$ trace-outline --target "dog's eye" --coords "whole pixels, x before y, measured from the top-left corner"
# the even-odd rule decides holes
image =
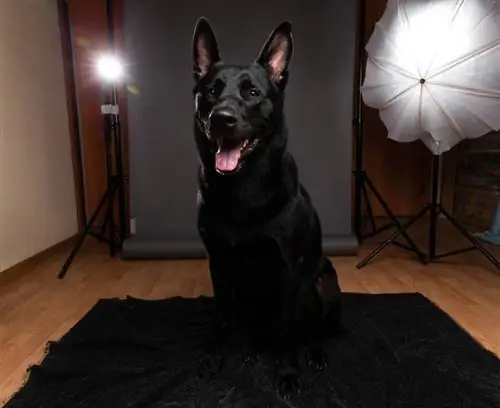
[[[260,95],[260,93],[256,88],[252,88],[251,90],[250,88],[249,95],[251,95],[249,96],[256,97]]]
[[[213,96],[215,96],[216,92],[216,91],[215,87],[211,87],[208,91],[208,95]]]

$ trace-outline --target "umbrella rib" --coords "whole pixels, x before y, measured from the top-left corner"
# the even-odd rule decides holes
[[[404,106],[404,108],[401,114],[401,116],[404,116],[409,107],[411,102],[411,98],[409,98]],[[395,130],[399,131],[401,124],[401,122],[400,122],[396,125],[396,129]],[[384,110],[388,108],[388,106],[379,109],[380,113]]]
[[[491,130],[498,130],[493,128],[491,128],[493,127],[467,107],[468,106],[462,105],[462,108],[466,110],[468,113],[479,121],[484,125]]]
[[[460,57],[452,61],[445,66],[444,67],[427,78],[429,80],[441,74],[450,70],[456,66],[466,62],[485,53],[490,51],[494,49],[500,45],[500,40],[495,40],[489,44],[484,47],[474,51],[470,53]]]
[[[446,84],[434,83],[433,81],[432,85],[440,86],[452,89],[462,90],[466,93],[471,95],[485,97],[500,98],[500,92],[496,92],[494,95],[490,95],[486,94],[489,91],[480,90],[486,93],[484,94],[480,93],[475,90],[468,88],[463,88],[452,85]],[[494,130],[489,123],[485,121],[479,116],[468,108],[465,104],[461,104],[462,108],[467,111],[470,115],[474,117],[479,121],[492,130]]]
[[[375,28],[381,31],[385,38],[385,39],[389,45],[393,48],[396,53],[400,53],[401,51],[400,47],[394,42],[394,36],[389,34],[386,30],[385,27],[380,24],[380,20],[375,24]],[[403,69],[401,67],[401,74],[407,76],[413,78],[411,79],[416,78],[412,74],[405,70],[405,74],[402,73]],[[399,7],[399,0],[396,0],[396,4],[397,10]]]
[[[401,18],[401,15],[405,26],[406,26],[407,30],[410,34],[410,37],[413,38],[413,35],[411,35],[411,29],[409,19],[405,9],[404,8],[401,4],[401,0],[396,0],[398,14]],[[422,78],[422,75],[418,61],[419,60],[415,58],[415,64],[419,77]]]
[[[452,19],[449,27],[449,31],[452,31],[451,30],[455,24],[457,15],[458,15],[464,4],[465,0],[457,0],[457,1]],[[436,47],[436,51],[425,73],[424,79],[429,73],[429,69],[430,70],[443,46],[443,42],[444,40],[445,39],[441,38],[441,43],[437,49]]]
[[[487,13],[472,27],[471,32],[475,30],[484,20],[492,14],[492,12],[497,5],[494,0],[491,4],[490,8],[489,8]]]
[[[427,88],[427,91],[445,117],[447,118],[451,125],[458,134],[460,135],[461,139],[465,139],[465,136],[462,131],[460,127],[446,111],[436,98],[434,96],[429,88]]]
[[[398,74],[409,79],[415,80],[417,81],[420,79],[413,76],[413,75],[402,68],[398,66],[387,61],[383,61],[377,58],[372,56],[368,56],[368,59],[375,65],[379,68],[391,74],[397,73]]]
[[[380,23],[381,22],[377,22],[376,25],[376,29],[380,30],[384,36],[388,44],[393,48],[395,52],[400,52],[400,50],[398,46],[396,44],[393,39],[394,36],[389,35],[389,34],[386,30]]]
[[[384,106],[380,108],[380,110],[384,110],[390,107],[390,106],[404,95],[414,88],[421,85],[418,83],[413,85],[412,85],[400,92],[389,100]]]
[[[482,97],[487,98],[500,99],[500,91],[480,89],[476,89],[467,87],[463,87],[447,83],[439,82],[432,81],[432,86],[436,86],[462,91],[462,92],[470,95]]]

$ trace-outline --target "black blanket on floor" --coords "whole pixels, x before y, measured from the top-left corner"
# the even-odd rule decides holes
[[[7,403],[6,408],[71,408],[75,407],[104,408],[248,408],[252,407],[339,408],[496,408],[500,407],[500,361],[480,346],[447,315],[420,294],[396,294],[378,295],[344,294],[346,333],[330,341],[327,346],[331,365],[323,372],[317,372],[303,365],[304,388],[300,396],[288,402],[281,401],[273,387],[271,366],[265,358],[248,365],[243,364],[241,349],[236,342],[227,352],[227,360],[221,372],[212,379],[199,378],[196,374],[213,309],[212,298],[185,299],[179,298],[156,301],[133,299],[101,299],[88,314],[58,342],[49,344],[48,353],[41,365],[30,367],[28,383]]]

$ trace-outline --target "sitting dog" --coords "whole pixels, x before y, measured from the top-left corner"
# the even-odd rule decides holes
[[[272,32],[255,61],[247,66],[229,65],[222,62],[214,33],[206,19],[202,18],[197,21],[193,37],[193,61],[195,112],[195,138],[200,164],[198,175],[198,230],[207,252],[217,314],[217,344],[221,353],[227,329],[235,324],[244,328],[255,345],[271,346],[278,358],[277,385],[279,393],[287,399],[299,390],[301,385],[298,360],[298,346],[305,346],[309,363],[320,369],[327,363],[326,354],[321,350],[324,334],[338,324],[341,314],[341,294],[335,269],[322,252],[322,232],[319,218],[306,189],[299,183],[297,165],[287,148],[287,132],[284,113],[284,96],[293,49],[291,24],[285,21]]]

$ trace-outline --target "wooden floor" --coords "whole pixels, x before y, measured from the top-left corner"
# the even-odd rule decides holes
[[[46,341],[58,339],[66,332],[101,298],[132,296],[153,299],[180,295],[188,297],[212,294],[205,261],[124,261],[109,258],[104,247],[89,239],[79,254],[64,281],[56,278],[69,249],[63,248],[29,267],[27,271],[13,278],[0,277],[0,407],[26,381],[26,367],[43,359]],[[356,269],[357,262],[365,255],[372,245],[365,245],[357,257],[334,258],[333,262],[338,270],[342,289],[348,292],[389,293],[398,292],[419,292],[428,297],[446,311],[473,336],[487,348],[500,356],[500,275],[476,252],[449,259],[442,263],[425,266],[416,261],[411,255],[391,246],[361,271]],[[446,233],[443,239],[449,244],[459,245],[463,242]]]

